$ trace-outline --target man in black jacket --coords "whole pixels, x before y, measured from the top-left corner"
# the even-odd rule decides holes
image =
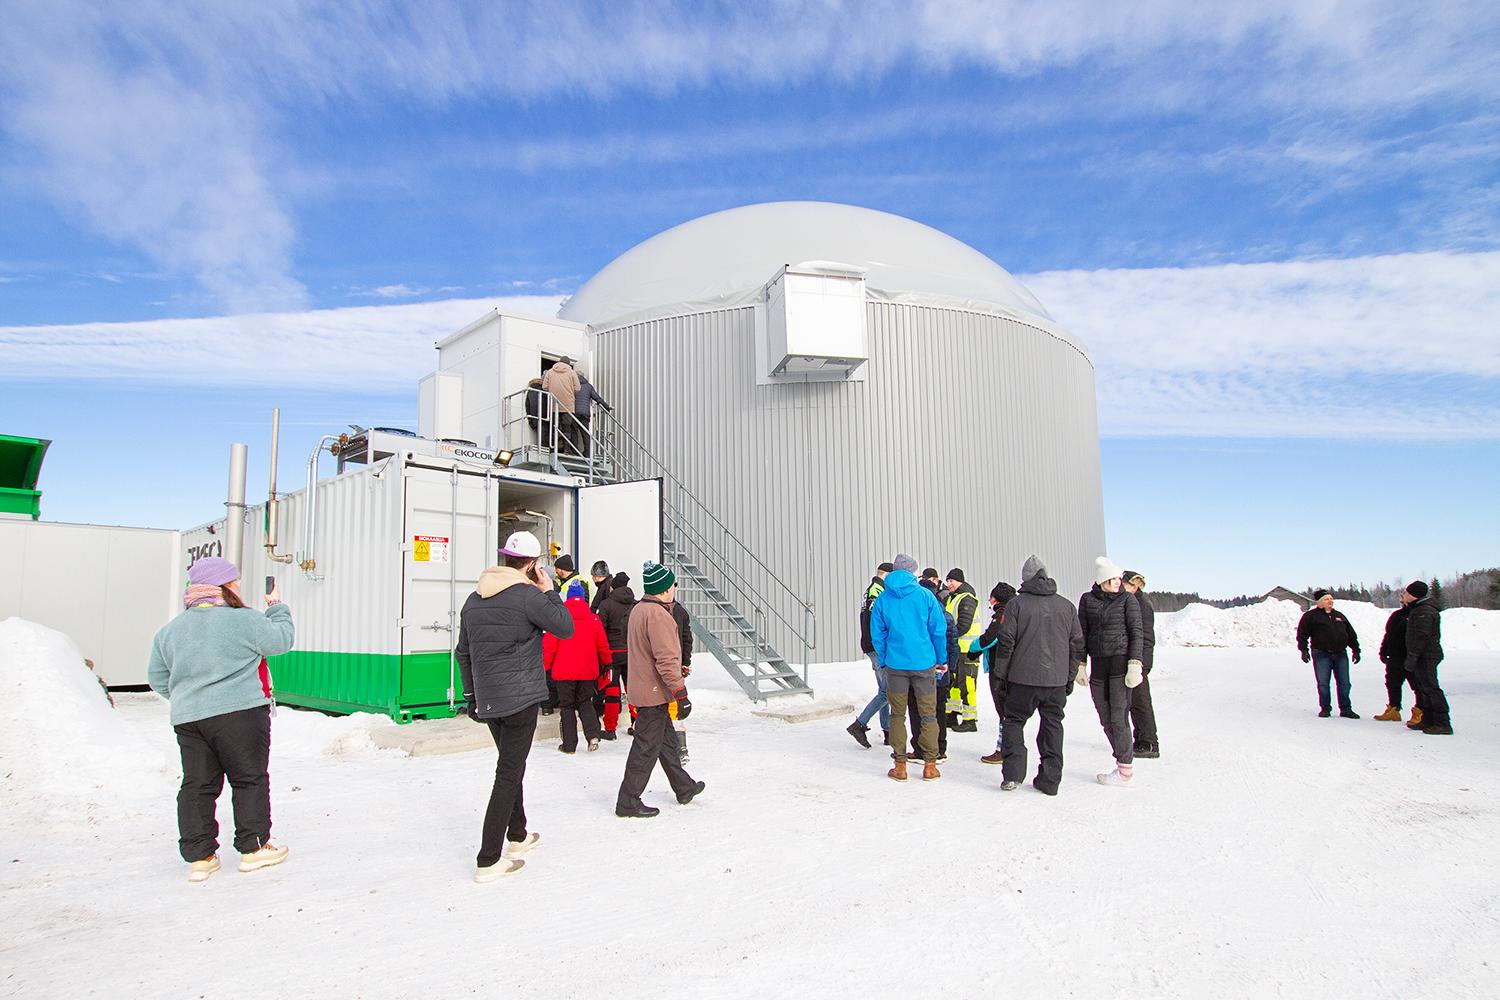
[[[884,674],[877,660],[870,631],[870,615],[874,602],[884,590],[884,581],[887,573],[893,571],[894,565],[890,562],[881,562],[863,594],[859,614],[860,638],[861,649],[870,661],[877,684],[877,692],[846,730],[864,749],[872,748],[867,735],[870,722],[878,713],[882,730],[887,741],[890,727],[890,713],[887,699]]]
[[[1133,729],[1134,757],[1154,759],[1160,757],[1157,726],[1149,681],[1149,676],[1154,664],[1154,609],[1143,590],[1145,578],[1136,571],[1126,570],[1123,579],[1123,589],[1137,600],[1141,616],[1143,673],[1141,683],[1130,691],[1130,717]]]
[[[1414,599],[1410,593],[1404,590],[1399,595],[1400,605],[1388,618],[1378,653],[1379,658],[1385,666],[1385,679],[1388,696],[1388,703],[1385,711],[1373,718],[1379,721],[1401,721],[1402,697],[1403,684],[1412,687],[1414,698],[1412,721],[1420,724],[1422,715],[1414,681],[1406,669],[1407,650],[1406,645],[1407,620],[1409,612],[1409,605]]]
[[[1336,682],[1341,717],[1355,719],[1361,718],[1352,708],[1349,657],[1345,649],[1351,650],[1354,664],[1360,663],[1361,654],[1357,634],[1346,617],[1333,608],[1334,599],[1329,591],[1320,589],[1314,592],[1315,605],[1301,616],[1297,631],[1297,642],[1303,663],[1313,663],[1318,687],[1320,706],[1319,717],[1326,718],[1331,716],[1330,678]]]
[[[1438,682],[1437,669],[1444,655],[1441,645],[1440,610],[1431,600],[1426,582],[1414,581],[1405,590],[1413,598],[1408,607],[1406,642],[1407,651],[1406,666],[1414,681],[1421,710],[1420,730],[1427,735],[1453,735],[1448,702]],[[1409,723],[1407,728],[1419,728]]]
[[[1006,605],[992,664],[992,684],[1000,685],[998,694],[1005,707],[1002,730],[1002,791],[1017,789],[1028,768],[1023,727],[1035,711],[1042,716],[1036,744],[1041,759],[1033,786],[1050,796],[1058,794],[1063,766],[1063,722],[1066,700],[1073,690],[1075,671],[1082,673],[1086,652],[1082,631],[1074,605],[1057,594],[1056,584],[1039,558],[1033,554],[1023,566],[1021,590]]]
[[[542,660],[542,632],[568,639],[574,631],[573,620],[539,561],[542,545],[530,532],[515,532],[500,551],[504,564],[486,569],[462,609],[456,652],[469,717],[487,724],[498,751],[495,777],[482,831],[481,846],[476,861],[475,882],[489,882],[518,871],[525,864],[518,858],[537,844],[540,835],[527,832],[522,785],[536,726],[539,706],[547,699],[547,681]],[[508,840],[509,856],[502,858]]]

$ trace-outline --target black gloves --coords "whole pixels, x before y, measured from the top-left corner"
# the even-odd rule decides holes
[[[469,718],[476,723],[485,724],[485,720],[481,719],[477,716],[477,702],[474,700],[467,700],[465,704],[466,706],[466,712]]]
[[[1354,664],[1360,663],[1361,657],[1360,651],[1356,649],[1352,654],[1352,660]]]
[[[1309,651],[1303,650],[1301,653],[1302,662],[1307,663],[1311,663],[1311,656]]]
[[[674,697],[677,707],[677,712],[676,717],[678,721],[683,721],[687,719],[691,712],[692,708],[692,704],[688,697],[686,690],[684,689],[676,693]]]

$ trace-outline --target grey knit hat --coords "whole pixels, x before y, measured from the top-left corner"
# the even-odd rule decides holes
[[[911,556],[904,553],[898,553],[893,560],[893,565],[895,570],[903,570],[915,574],[917,570],[917,561]]]

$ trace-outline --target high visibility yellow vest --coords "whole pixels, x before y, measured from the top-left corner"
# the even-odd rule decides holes
[[[950,596],[945,606],[945,610],[954,617],[955,622],[959,619],[958,611],[964,599],[969,599],[975,602],[974,614],[970,627],[966,632],[959,636],[960,647],[967,651],[970,645],[964,641],[978,638],[984,632],[983,625],[979,612],[977,596],[973,593],[961,591]]]

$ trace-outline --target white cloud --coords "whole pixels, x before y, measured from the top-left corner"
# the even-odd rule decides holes
[[[366,297],[390,299],[418,297],[427,294],[432,290],[425,286],[412,286],[405,283],[399,283],[380,286],[369,289],[353,289],[350,294],[356,297]]]
[[[144,251],[169,272],[195,275],[207,293],[233,313],[299,307],[307,298],[294,273],[295,229],[283,180],[307,169],[286,153],[281,136],[291,121],[395,98],[440,106],[454,100],[526,101],[559,95],[666,94],[714,86],[770,89],[814,80],[867,81],[914,66],[926,72],[973,68],[1019,81],[1058,69],[1072,74],[1079,99],[1059,113],[1076,118],[1149,116],[1256,106],[1283,115],[1405,110],[1436,101],[1488,101],[1500,87],[1496,50],[1500,7],[1478,0],[1420,6],[1389,0],[1276,0],[1234,6],[1177,0],[1111,5],[1082,0],[991,2],[797,2],[745,6],[653,3],[516,5],[443,2],[411,5],[379,0],[319,6],[283,0],[248,5],[184,4],[163,0],[101,5],[83,0],[13,0],[0,36],[0,124],[34,154],[32,183],[94,231]],[[521,166],[595,162],[602,151],[563,139],[525,144],[514,153]],[[649,161],[677,156],[677,137],[609,140],[614,151]],[[1034,98],[1022,95],[1008,113],[1023,113]],[[834,135],[858,142],[857,124]],[[726,141],[760,142],[743,130]]]
[[[373,391],[408,388],[437,365],[433,344],[494,308],[535,316],[554,316],[561,299],[555,296],[516,296],[492,299],[457,299],[409,305],[366,306],[314,311],[139,322],[0,327],[0,370],[9,379],[109,380],[155,384],[236,387],[282,385],[289,387]]]
[[[1500,438],[1500,252],[1406,254],[1363,258],[1187,268],[1048,272],[1021,277],[1057,319],[1089,346],[1096,365],[1103,434],[1266,436],[1338,435],[1364,437]]]

